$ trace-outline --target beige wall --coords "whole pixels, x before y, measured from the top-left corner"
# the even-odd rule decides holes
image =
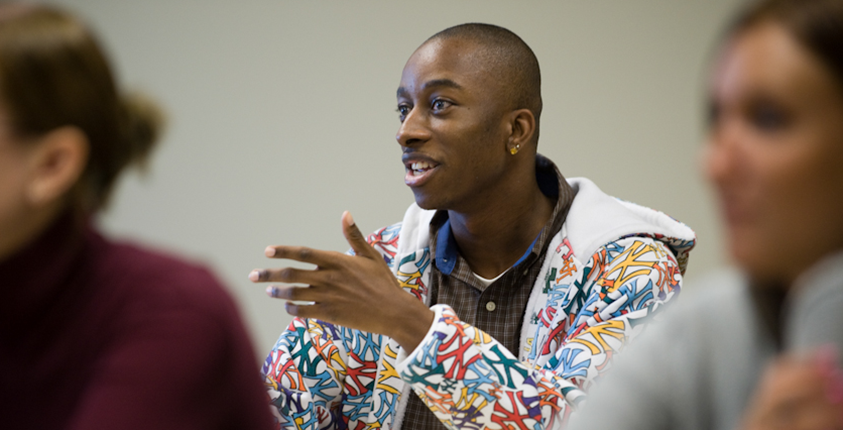
[[[704,76],[718,30],[739,0],[660,0],[440,1],[414,2],[249,0],[217,2],[202,0],[60,0],[87,19],[100,32],[124,83],[154,95],[170,110],[172,125],[145,178],[131,173],[121,183],[113,207],[100,220],[112,234],[183,254],[212,266],[238,299],[262,356],[289,321],[281,302],[265,298],[262,288],[245,279],[250,269],[269,265],[261,253],[267,244],[295,244],[345,251],[340,228],[340,213],[348,208],[364,231],[399,221],[413,194],[403,185],[399,146],[394,139],[398,126],[394,95],[405,60],[425,38],[450,25],[472,21],[500,24],[519,34],[536,52],[543,71],[545,107],[539,151],[553,159],[567,176],[588,176],[611,194],[664,211],[694,227],[700,239],[687,276],[691,279],[722,263],[715,214],[709,194],[697,171],[697,153],[701,146]]]

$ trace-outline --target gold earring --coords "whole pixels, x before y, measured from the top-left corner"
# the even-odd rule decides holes
[[[510,147],[510,152],[513,156],[514,155],[518,152],[520,148],[520,144],[518,144],[511,148]]]

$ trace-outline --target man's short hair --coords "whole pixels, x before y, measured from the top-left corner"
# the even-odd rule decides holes
[[[525,108],[530,110],[538,122],[542,109],[540,68],[537,58],[529,46],[518,36],[509,30],[495,25],[479,23],[467,23],[454,26],[441,31],[430,37],[425,43],[437,40],[459,39],[474,42],[481,47],[475,60],[499,82],[503,97],[509,102],[513,110]]]

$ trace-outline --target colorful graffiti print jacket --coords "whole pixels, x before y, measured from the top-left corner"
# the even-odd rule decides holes
[[[580,178],[568,180],[577,193],[561,230],[551,240],[525,312],[519,351],[511,352],[482,331],[462,322],[448,305],[434,305],[435,317],[428,334],[414,351],[403,351],[394,339],[315,320],[294,319],[267,357],[263,370],[279,429],[400,429],[408,395],[419,395],[446,427],[454,429],[548,429],[561,427],[593,382],[609,368],[612,356],[643,329],[643,325],[679,293],[688,254],[695,242],[693,230],[662,213],[610,197],[589,180]],[[430,275],[429,224],[434,213],[413,205],[407,210],[403,222],[375,232],[367,239],[384,257],[405,291],[426,302]]]

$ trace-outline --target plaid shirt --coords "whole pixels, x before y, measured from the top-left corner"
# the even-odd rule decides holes
[[[540,189],[546,196],[556,199],[552,215],[530,247],[513,267],[487,287],[476,277],[466,261],[459,254],[451,232],[447,211],[438,211],[431,222],[430,245],[431,255],[434,262],[430,286],[430,304],[447,304],[452,307],[461,320],[482,330],[497,340],[517,356],[524,313],[534,284],[540,271],[549,240],[561,229],[575,194],[573,190],[553,163],[543,157],[537,156],[536,174]],[[402,427],[408,430],[446,428],[416,395],[410,395]]]

